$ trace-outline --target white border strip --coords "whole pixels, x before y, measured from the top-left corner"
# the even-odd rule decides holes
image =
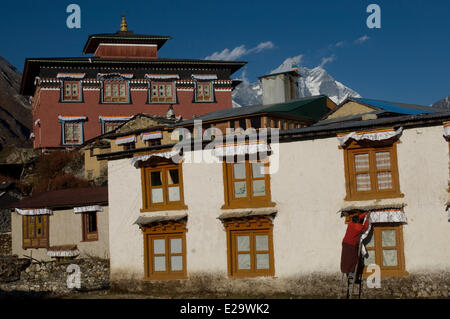
[[[44,215],[53,215],[53,214],[52,210],[46,208],[30,209],[21,209],[15,208],[15,211],[19,214],[25,216]]]

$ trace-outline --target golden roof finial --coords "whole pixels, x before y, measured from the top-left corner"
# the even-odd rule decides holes
[[[127,26],[127,24],[125,16],[123,14],[122,18],[120,31],[128,31]]]

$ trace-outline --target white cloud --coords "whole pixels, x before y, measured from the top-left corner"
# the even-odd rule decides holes
[[[204,59],[208,60],[224,60],[229,61],[236,60],[246,55],[253,53],[259,53],[265,50],[274,48],[274,44],[270,41],[266,41],[259,44],[255,47],[250,49],[246,49],[245,45],[238,46],[231,50],[226,48],[220,52],[215,52]]]
[[[344,41],[340,41],[338,42],[333,46],[337,47],[341,47],[344,46],[345,42]]]
[[[254,48],[249,50],[249,53],[254,51],[254,52],[258,53],[262,51],[267,49],[271,49],[274,48],[274,44],[270,41],[266,41],[259,44]]]
[[[324,67],[325,65],[326,64],[330,62],[332,62],[336,60],[336,56],[335,55],[331,55],[333,56],[322,58],[322,60],[320,66],[320,67]]]
[[[356,44],[360,44],[365,42],[369,40],[370,38],[369,36],[365,35],[359,38],[354,41]]]

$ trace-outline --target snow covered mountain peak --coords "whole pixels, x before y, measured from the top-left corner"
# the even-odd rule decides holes
[[[318,66],[311,69],[304,67],[299,67],[298,70],[302,77],[298,80],[299,94],[300,97],[304,97],[323,94],[327,96],[336,103],[339,104],[348,97],[361,97],[357,92],[349,88],[329,75],[325,69],[321,66]],[[233,107],[260,104],[262,103],[262,88],[260,82],[250,83],[246,78],[243,72],[243,82],[233,90]],[[288,58],[279,66],[270,72],[270,74],[289,71],[292,69],[292,65],[298,65],[302,57],[300,54],[299,56]]]

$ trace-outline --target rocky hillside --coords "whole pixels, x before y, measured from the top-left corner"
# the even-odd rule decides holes
[[[32,119],[31,106],[25,98],[19,94],[19,91],[22,75],[19,71],[6,60],[0,56],[0,149],[7,145],[14,145],[20,147],[31,147],[31,142],[29,138],[32,126]]]

